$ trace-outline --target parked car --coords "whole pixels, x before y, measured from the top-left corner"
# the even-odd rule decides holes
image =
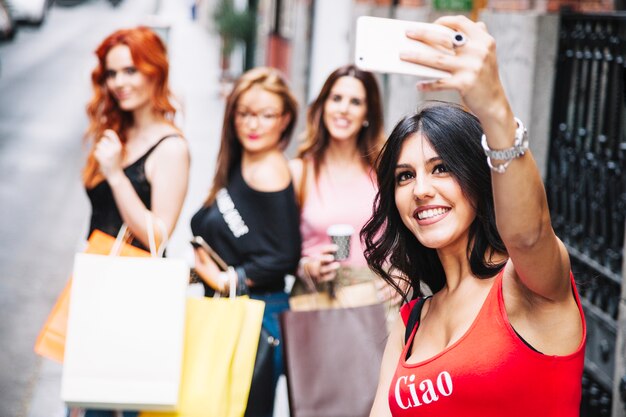
[[[5,0],[13,17],[16,22],[37,25],[41,25],[44,21],[53,0]]]
[[[13,39],[16,29],[16,25],[11,14],[7,5],[4,0],[0,0],[0,41]]]

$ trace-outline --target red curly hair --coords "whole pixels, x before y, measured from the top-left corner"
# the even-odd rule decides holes
[[[134,124],[132,112],[122,110],[106,86],[106,58],[110,50],[116,46],[123,45],[127,46],[130,50],[134,66],[151,81],[153,86],[151,101],[155,113],[172,123],[176,110],[171,101],[171,94],[168,83],[169,66],[165,45],[155,33],[146,27],[140,27],[118,30],[107,37],[95,51],[99,63],[94,69],[91,76],[93,91],[93,95],[87,106],[87,112],[90,122],[85,137],[91,148],[83,172],[83,181],[87,187],[93,186],[104,179],[99,170],[98,164],[93,154],[95,146],[106,129],[112,129],[118,134],[123,146],[126,144],[128,131]]]

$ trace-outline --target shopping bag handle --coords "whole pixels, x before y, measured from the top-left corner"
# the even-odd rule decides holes
[[[152,257],[162,257],[169,241],[169,239],[166,226],[163,220],[156,218],[156,225],[161,229],[162,243],[157,247],[154,231],[154,226],[155,220],[149,210],[146,210],[145,215],[150,252]],[[127,242],[127,240],[133,236],[125,222],[120,228],[118,234],[109,254],[109,256],[118,256],[121,252],[123,244]]]
[[[131,236],[127,226],[124,222],[120,228],[120,229],[114,243],[111,248],[110,253],[109,251],[109,256],[119,256],[123,244],[127,242],[127,241]]]
[[[162,239],[161,243],[157,248],[155,235],[154,234],[154,220],[152,215],[150,211],[146,209],[145,215],[147,227],[148,238],[149,242],[150,252],[153,257],[162,257],[169,240],[166,226],[163,220],[159,218],[156,218],[156,222],[157,226],[161,229],[161,233]]]
[[[306,267],[303,266],[302,269],[303,273],[301,274],[300,278],[304,283],[308,291],[306,292],[309,294],[319,294],[320,292],[316,284],[311,276],[308,271]],[[337,285],[335,279],[325,283],[327,286],[326,291],[332,300],[337,300]]]
[[[228,265],[227,272],[229,279],[229,298],[234,299],[236,298],[237,290],[238,276],[236,271],[234,267]]]
[[[234,267],[228,266],[226,271],[225,271],[229,280],[229,293],[228,297],[231,299],[236,299],[237,290],[238,276],[236,271]],[[221,298],[222,294],[217,290],[212,297],[216,299]]]

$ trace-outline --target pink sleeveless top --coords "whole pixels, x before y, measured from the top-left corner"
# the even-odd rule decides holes
[[[469,329],[458,341],[430,359],[414,364],[406,363],[407,351],[415,334],[415,328],[408,342],[404,348],[389,390],[389,405],[393,417],[450,417],[454,416],[473,417],[578,417],[579,413],[586,330],[583,313],[572,275],[572,286],[582,319],[583,333],[582,340],[576,352],[565,356],[545,355],[531,349],[516,334],[509,322],[504,304],[502,290],[502,272],[497,277],[480,311]],[[406,325],[409,313],[415,302],[411,302],[400,310]]]
[[[306,196],[301,214],[302,256],[312,256],[318,254],[322,245],[330,244],[331,242],[326,233],[327,228],[333,224],[351,224],[354,228],[355,232],[351,240],[350,257],[345,261],[341,265],[355,267],[367,266],[359,236],[360,230],[371,216],[373,203],[377,190],[374,172],[370,176],[365,172],[361,175],[343,183],[334,178],[330,178],[323,170],[316,181],[312,168],[307,176]]]

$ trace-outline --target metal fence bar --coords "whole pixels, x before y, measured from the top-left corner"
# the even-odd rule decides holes
[[[561,17],[559,46],[552,115],[550,151],[546,183],[546,187],[554,228],[567,246],[588,322],[588,338],[581,416],[598,417],[610,415],[614,374],[616,325],[622,281],[621,270],[624,253],[624,228],[626,211],[626,110],[624,93],[626,72],[626,15],[615,14],[608,16],[563,13]]]

